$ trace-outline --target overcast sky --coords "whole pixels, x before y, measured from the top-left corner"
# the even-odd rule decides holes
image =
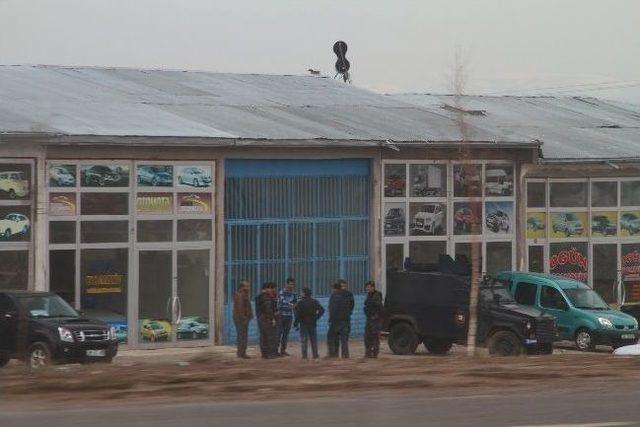
[[[455,51],[464,59],[468,76],[466,90],[471,93],[504,94],[585,94],[640,103],[640,0],[630,0],[309,0],[0,0],[0,63],[115,66],[184,69],[250,73],[304,74],[310,66],[332,76],[335,58],[331,48],[334,41],[342,38],[350,45],[346,57],[351,61],[354,84],[381,92],[449,92]]]

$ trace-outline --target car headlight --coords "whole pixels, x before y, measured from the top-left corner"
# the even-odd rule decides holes
[[[64,342],[74,342],[73,334],[72,334],[70,330],[67,329],[62,327],[58,327],[59,337],[60,335],[60,340]]]
[[[532,328],[532,323],[530,321],[526,321],[525,325],[525,329],[528,331],[530,331]]]
[[[597,319],[601,326],[605,327],[606,328],[613,328],[613,326],[612,322],[608,319],[602,317],[598,317],[598,319]]]
[[[116,335],[116,331],[115,327],[110,327],[109,332],[109,339],[111,340],[115,340],[117,339]]]

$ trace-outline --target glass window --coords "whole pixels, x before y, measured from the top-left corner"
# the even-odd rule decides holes
[[[173,220],[141,220],[137,222],[137,242],[154,242],[173,241]]]
[[[75,250],[52,250],[49,254],[49,277],[50,291],[56,293],[71,305],[75,307],[75,265]]]
[[[81,193],[81,215],[128,215],[129,211],[129,193]]]
[[[0,163],[0,200],[22,200],[29,199],[31,195],[31,166],[27,164],[18,164]]]
[[[588,259],[587,254],[588,244],[585,242],[565,242],[561,243],[551,243],[549,258],[550,273],[561,276],[574,279],[586,283],[588,282]]]
[[[0,245],[3,241],[24,242],[28,242],[30,239],[32,224],[30,218],[30,207],[26,206],[0,206]]]
[[[517,284],[515,293],[514,298],[517,303],[523,305],[534,306],[536,299],[537,285],[525,282],[521,282]]]
[[[513,196],[513,166],[493,165],[487,165],[485,173],[485,196],[491,197],[498,196]]]
[[[541,288],[540,299],[540,305],[545,308],[551,309],[562,310],[566,309],[568,306],[566,301],[562,294],[556,289],[550,286],[543,285]]]
[[[616,302],[614,289],[617,281],[617,244],[595,244],[593,247],[593,288],[608,302]]]
[[[140,328],[139,333],[141,342],[155,342],[171,340],[172,326],[172,316],[171,311],[168,307],[170,303],[172,294],[172,251],[153,251],[139,251],[139,320]]]
[[[128,226],[128,221],[81,221],[81,243],[104,243],[127,242],[129,233]]]
[[[81,176],[82,186],[89,187],[129,187],[129,165],[83,165],[81,168]]]
[[[482,245],[479,241],[475,243],[455,243],[455,260],[458,262],[464,263],[468,265],[471,272],[473,258],[474,254],[478,257],[477,266],[477,270],[479,274],[482,269],[483,262],[482,257]]]
[[[453,219],[454,223],[454,234],[459,235],[482,234],[482,206],[481,202],[456,202],[454,205],[454,215]]]
[[[29,255],[28,251],[25,250],[21,251],[0,251],[0,290],[26,290],[28,286],[28,278],[29,264],[28,266]]]
[[[386,266],[387,270],[402,270],[404,265],[404,253],[403,255],[404,248],[404,244],[386,244]]]
[[[136,199],[136,210],[138,215],[172,214],[173,210],[173,194],[169,193],[138,193]]]
[[[385,236],[404,236],[406,233],[405,222],[406,224],[406,218],[405,203],[385,203],[384,226],[384,232]]]
[[[622,281],[624,288],[625,301],[628,303],[640,303],[640,244],[621,244],[621,251]]]
[[[76,165],[49,165],[49,187],[76,187]]]
[[[410,164],[410,195],[413,197],[446,197],[446,165],[418,164]]]
[[[199,219],[191,219],[189,220],[178,220],[177,228],[178,241],[207,241],[212,239],[212,224],[211,220]]]
[[[49,224],[49,240],[51,244],[69,244],[76,243],[76,221],[51,221]]]
[[[49,198],[49,212],[50,216],[76,216],[76,193],[50,193]]]
[[[445,203],[410,203],[410,235],[414,236],[419,235],[446,235],[447,228],[446,207]]]
[[[544,246],[528,246],[528,271],[538,273],[544,273]]]
[[[501,201],[485,202],[485,219],[484,223],[486,227],[486,232],[490,234],[500,234],[504,235],[513,233],[515,227],[513,222],[515,218],[514,215],[513,202]]]
[[[563,182],[561,183],[550,183],[550,207],[587,207],[587,182]]]
[[[640,206],[640,181],[621,181],[621,202],[623,206]]]
[[[403,164],[385,164],[384,170],[385,172],[384,197],[406,197],[406,166]]]
[[[511,242],[486,242],[486,274],[493,275],[501,271],[508,271],[512,270],[512,246]]]
[[[546,183],[542,182],[527,182],[527,207],[534,208],[542,208],[546,207]]]
[[[183,250],[178,252],[177,257],[178,274],[177,283],[177,295],[179,299],[182,318],[178,326],[177,333],[178,340],[205,339],[209,337],[209,292],[210,270],[210,250]]]
[[[618,203],[618,186],[617,182],[592,182],[591,199],[591,207],[616,207]]]
[[[141,165],[137,167],[137,180],[138,186],[173,186],[173,166],[167,165]]]
[[[466,164],[453,165],[454,183],[454,197],[480,197],[482,192],[482,184],[481,179],[482,165]]]
[[[412,263],[419,264],[435,264],[439,262],[440,256],[446,254],[446,241],[414,241],[409,243],[409,256]]]

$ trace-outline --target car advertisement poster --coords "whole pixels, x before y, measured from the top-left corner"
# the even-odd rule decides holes
[[[124,275],[118,274],[97,274],[93,275],[91,274],[85,276],[85,286],[86,284],[85,292],[88,294],[100,294],[121,293],[124,285]]]
[[[527,212],[527,239],[537,239],[546,237],[546,212]]]
[[[178,193],[178,214],[205,214],[211,212],[211,193]]]
[[[15,241],[29,241],[30,239],[31,226],[32,226],[30,219],[30,207],[26,206],[0,206],[0,242]]]
[[[453,166],[454,182],[454,197],[480,197],[482,192],[482,185],[481,180],[482,166],[473,164],[459,164]]]
[[[167,341],[171,338],[172,328],[170,320],[166,319],[141,319],[139,328],[141,341],[146,342],[160,342]]]
[[[137,168],[136,179],[139,187],[160,187],[173,186],[173,166],[167,165],[139,165]]]
[[[138,193],[136,200],[136,209],[138,214],[171,214],[173,211],[173,195],[170,193]]]
[[[617,236],[618,228],[617,224],[618,216],[617,212],[613,211],[600,211],[596,212],[592,212],[591,221],[591,233],[593,237],[613,237]]]
[[[29,199],[30,194],[31,166],[26,164],[10,164],[0,163],[0,200],[20,200]]]
[[[485,196],[489,197],[504,196],[513,196],[513,167],[508,165],[487,165],[485,172],[485,181],[484,185],[485,189]]]
[[[384,216],[384,236],[404,236],[406,233],[406,208],[404,203],[385,203]]]
[[[179,187],[188,188],[207,188],[212,186],[212,170],[211,166],[205,165],[191,165],[187,166],[176,166],[176,174]]]
[[[440,236],[446,234],[447,227],[446,210],[445,204],[441,203],[410,203],[409,213],[410,215],[410,235],[414,236],[421,235],[436,235]]]
[[[384,192],[384,197],[406,197],[406,168],[404,164],[385,164],[384,171],[385,171]]]
[[[446,197],[446,166],[434,164],[410,164],[410,197]]]
[[[87,187],[129,187],[129,165],[81,165],[81,178],[82,186]]]
[[[475,235],[482,234],[482,204],[479,202],[456,202],[454,205],[454,215],[453,219],[454,223],[454,235],[468,235],[472,234]]]
[[[587,246],[587,242],[564,242],[562,243],[554,243],[550,244],[550,256],[549,261],[551,274],[557,275],[573,279],[587,283],[588,279],[588,269]]]
[[[49,198],[49,214],[53,216],[76,216],[76,193],[50,193]]]
[[[640,233],[640,211],[625,211],[620,213],[620,219],[619,223],[620,235],[626,237],[634,236]]]
[[[485,225],[488,234],[512,234],[514,230],[513,221],[514,218],[513,213],[513,202],[485,202]]]
[[[49,187],[63,187],[67,188],[76,186],[76,165],[49,165]]]
[[[588,233],[587,227],[588,221],[588,217],[586,212],[554,212],[550,214],[551,225],[550,228],[550,237],[555,238],[578,237],[586,237]]]

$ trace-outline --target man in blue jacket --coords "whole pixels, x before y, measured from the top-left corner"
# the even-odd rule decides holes
[[[290,330],[293,322],[294,310],[298,302],[298,296],[295,292],[296,283],[294,278],[291,277],[287,279],[285,287],[278,293],[278,306],[279,320],[278,337],[280,349],[278,353],[282,356],[288,356],[290,355],[286,352]]]
[[[349,358],[349,350],[348,343],[350,331],[350,323],[351,317],[354,307],[354,298],[352,293],[347,290],[347,281],[340,279],[334,285],[334,290],[329,301],[329,328],[327,336],[328,354],[328,358],[337,358],[340,349],[342,358]]]

